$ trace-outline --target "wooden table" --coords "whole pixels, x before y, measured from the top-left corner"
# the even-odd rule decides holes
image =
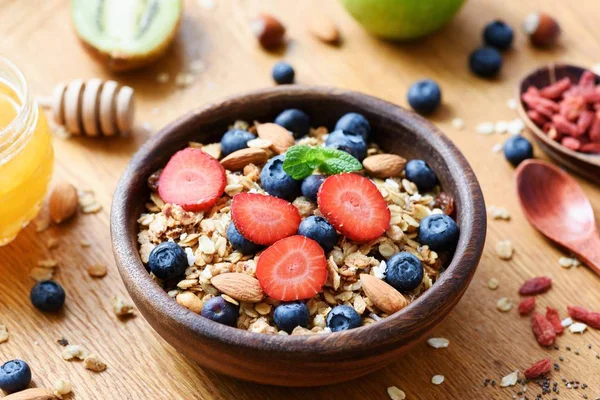
[[[559,351],[541,349],[534,340],[527,318],[520,318],[514,308],[509,314],[496,311],[496,300],[505,296],[518,302],[517,288],[525,279],[542,274],[554,277],[554,289],[538,299],[538,308],[553,305],[566,315],[566,304],[581,304],[600,311],[599,278],[583,267],[565,270],[556,263],[562,254],[528,225],[518,205],[513,180],[513,168],[491,148],[507,138],[500,135],[485,136],[474,133],[479,122],[515,119],[517,114],[507,107],[519,77],[535,66],[557,60],[588,66],[600,61],[600,6],[594,1],[535,0],[503,2],[491,0],[469,1],[453,22],[436,35],[411,44],[399,45],[380,41],[366,34],[336,1],[220,0],[214,10],[201,7],[197,1],[186,1],[185,15],[176,45],[161,62],[142,72],[113,76],[84,53],[70,26],[67,0],[0,0],[0,52],[21,67],[37,95],[49,94],[55,83],[76,78],[115,78],[137,90],[138,129],[133,136],[111,140],[56,139],[56,179],[67,179],[79,187],[91,187],[104,208],[98,215],[80,215],[72,222],[40,233],[31,225],[11,245],[0,249],[0,322],[8,326],[11,339],[0,346],[0,361],[17,357],[30,362],[36,386],[49,386],[60,377],[73,382],[73,399],[224,399],[387,398],[386,387],[395,385],[405,390],[409,399],[509,399],[522,388],[482,387],[485,378],[497,380],[515,369],[523,370],[539,358],[564,356],[560,372],[553,372],[553,378],[577,379],[591,386],[584,390],[568,390],[561,385],[561,398],[581,398],[584,392],[592,399],[600,394],[600,360],[595,357],[600,348],[600,334],[592,329],[579,336],[568,332],[558,339]],[[267,387],[231,379],[200,368],[176,352],[151,329],[141,316],[120,322],[111,310],[114,295],[127,296],[113,261],[109,232],[109,211],[113,188],[132,154],[155,130],[192,108],[241,91],[272,85],[269,68],[282,57],[294,64],[299,83],[336,86],[366,92],[406,107],[407,86],[418,78],[431,77],[441,84],[445,106],[432,118],[466,155],[479,178],[488,205],[506,206],[512,215],[511,222],[489,220],[488,243],[477,274],[459,306],[432,335],[450,339],[449,349],[435,350],[422,343],[389,367],[359,380],[324,388],[294,389]],[[514,49],[507,52],[501,76],[492,82],[475,78],[467,69],[468,52],[481,44],[481,28],[494,18],[504,19],[517,29]],[[68,296],[65,312],[57,316],[42,314],[32,307],[27,296],[33,283],[27,273],[39,260],[54,258],[61,263],[55,277],[65,286]],[[551,51],[531,49],[520,29],[521,20],[534,10],[545,10],[560,19],[564,32],[560,46]],[[259,11],[269,11],[286,23],[290,39],[285,53],[271,55],[259,49],[248,28],[248,20]],[[330,14],[343,32],[344,44],[335,49],[316,41],[306,31],[304,21],[314,13]],[[80,363],[62,361],[58,341],[62,336],[95,352],[107,361],[108,368],[103,374],[86,371]],[[205,66],[188,89],[179,89],[174,83],[175,74],[187,71],[193,60],[202,60]],[[495,243],[509,238],[517,249],[512,261],[501,261],[495,254]],[[93,280],[86,272],[86,265],[103,262],[110,267],[107,277]],[[600,188],[581,182],[596,211],[600,214]],[[494,276],[501,282],[496,292],[486,288],[486,282]],[[434,374],[445,374],[445,382],[437,387],[429,382]],[[168,84],[158,84],[155,77],[165,71],[172,77]],[[464,119],[466,127],[460,131],[450,124],[455,116]],[[58,238],[60,246],[52,251],[45,248],[48,238]],[[532,399],[540,390],[531,383],[527,393]],[[88,249],[80,246],[81,238],[93,243]]]

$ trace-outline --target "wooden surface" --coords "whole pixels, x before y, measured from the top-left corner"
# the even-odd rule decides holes
[[[140,128],[132,137],[112,140],[54,140],[57,158],[55,178],[66,178],[81,187],[93,187],[105,209],[97,215],[80,215],[69,224],[38,234],[29,226],[11,246],[0,249],[0,320],[9,327],[10,341],[0,345],[0,359],[23,358],[31,364],[37,386],[47,386],[60,377],[72,381],[75,399],[223,399],[386,398],[386,387],[397,384],[412,399],[452,398],[471,399],[510,399],[519,389],[483,388],[484,378],[497,379],[517,368],[522,370],[541,357],[564,358],[560,373],[553,372],[553,378],[577,379],[591,386],[576,393],[561,386],[561,399],[600,396],[600,360],[594,357],[600,349],[600,333],[591,330],[578,337],[568,332],[558,339],[559,351],[542,349],[534,341],[527,318],[520,318],[514,310],[507,314],[496,311],[495,303],[503,295],[518,301],[517,288],[523,280],[542,273],[554,277],[554,288],[538,300],[539,306],[554,305],[565,315],[566,304],[581,304],[600,311],[599,278],[585,268],[564,270],[556,263],[561,254],[527,224],[519,208],[514,189],[513,168],[491,148],[506,137],[477,135],[473,129],[481,121],[511,120],[517,115],[505,106],[521,76],[530,69],[553,60],[589,66],[600,61],[600,27],[597,21],[600,9],[595,1],[536,0],[503,2],[482,0],[468,2],[454,21],[439,34],[413,44],[399,45],[379,41],[367,35],[342,9],[337,1],[221,0],[213,11],[204,9],[189,0],[176,46],[160,63],[144,72],[116,77],[137,90],[138,124],[151,123],[155,130],[193,107],[245,90],[271,85],[270,68],[282,56],[295,66],[299,83],[331,85],[362,91],[405,106],[405,94],[410,82],[423,77],[435,78],[443,88],[444,106],[432,119],[468,157],[480,181],[487,203],[509,208],[512,221],[489,221],[487,248],[473,283],[453,313],[433,334],[450,339],[449,349],[435,350],[422,343],[391,366],[358,381],[325,388],[293,389],[268,387],[237,381],[202,369],[175,352],[139,317],[122,322],[111,311],[112,296],[127,295],[115,268],[110,246],[108,215],[113,189],[130,156],[149,135]],[[23,70],[37,95],[48,95],[55,83],[80,78],[115,78],[93,61],[77,42],[69,22],[67,0],[0,0],[0,54],[8,56]],[[480,44],[483,24],[499,16],[517,28],[515,48],[507,53],[500,79],[488,82],[473,77],[466,68],[469,51]],[[62,263],[56,276],[69,294],[65,311],[59,316],[42,315],[29,305],[28,292],[33,283],[27,272],[40,259],[54,257]],[[518,26],[529,12],[540,9],[556,15],[563,27],[562,45],[551,51],[530,49]],[[266,10],[278,16],[287,25],[290,39],[286,52],[267,54],[257,47],[248,29],[248,20],[257,12]],[[317,11],[331,15],[341,28],[345,40],[341,48],[332,48],[317,42],[306,33],[304,20]],[[99,375],[86,370],[80,363],[62,361],[57,338],[64,337],[103,356],[109,367]],[[190,88],[181,91],[173,83],[173,76],[198,58],[207,65]],[[511,239],[517,251],[512,261],[500,261],[493,250],[497,241]],[[109,264],[109,274],[103,279],[91,279],[85,271],[86,265],[97,262]],[[581,182],[596,212],[600,214],[600,188]],[[46,250],[45,243],[50,236],[60,239],[59,249]],[[455,117],[463,118],[467,128],[457,131],[449,122]],[[493,276],[501,282],[496,292],[486,288],[485,283]],[[434,374],[445,374],[446,381],[438,387],[429,382]],[[170,84],[155,83],[159,72],[170,72]],[[78,245],[82,237],[94,244],[85,250]],[[528,396],[534,398],[539,389],[529,384]]]

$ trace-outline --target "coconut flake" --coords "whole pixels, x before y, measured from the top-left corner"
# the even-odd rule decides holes
[[[451,122],[452,126],[457,129],[460,130],[462,130],[463,129],[465,125],[464,120],[463,120],[460,118],[454,118]]]
[[[495,124],[492,122],[485,122],[478,124],[476,127],[476,132],[483,135],[489,135],[493,133],[494,133],[495,128]]]
[[[382,259],[379,266],[373,267],[374,276],[379,279],[384,279],[386,274],[387,266],[386,262],[383,260]]]
[[[434,375],[431,380],[432,383],[436,385],[439,385],[444,382],[445,378],[443,375]]]
[[[512,98],[507,100],[507,107],[512,110],[516,110],[518,106],[518,103],[516,99]]]
[[[515,371],[503,377],[500,383],[501,388],[502,387],[506,387],[513,386],[517,383],[519,371],[515,369]]]
[[[392,386],[387,388],[387,393],[391,400],[402,400],[406,399],[406,395],[402,390],[395,386]]]
[[[582,333],[586,330],[587,326],[586,324],[579,322],[575,322],[569,326],[569,331],[572,333]]]
[[[567,327],[573,324],[574,321],[569,316],[561,321],[561,325],[564,327]]]
[[[427,341],[428,345],[434,348],[438,349],[443,348],[447,348],[449,345],[449,340],[445,338],[429,338]]]

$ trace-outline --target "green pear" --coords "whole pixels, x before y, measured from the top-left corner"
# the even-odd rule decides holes
[[[408,40],[423,36],[436,31],[448,22],[460,8],[465,0],[340,0],[347,10],[369,32],[382,38],[396,40]]]

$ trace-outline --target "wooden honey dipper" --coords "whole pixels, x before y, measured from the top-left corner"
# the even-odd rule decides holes
[[[50,97],[38,99],[39,104],[43,107],[51,109],[56,123],[64,127],[70,133],[75,135],[98,136],[112,136],[118,133],[124,134],[131,132],[134,120],[134,90],[128,86],[122,86],[111,80],[104,81],[96,78],[85,81],[78,79],[65,84],[63,83],[56,85]]]

